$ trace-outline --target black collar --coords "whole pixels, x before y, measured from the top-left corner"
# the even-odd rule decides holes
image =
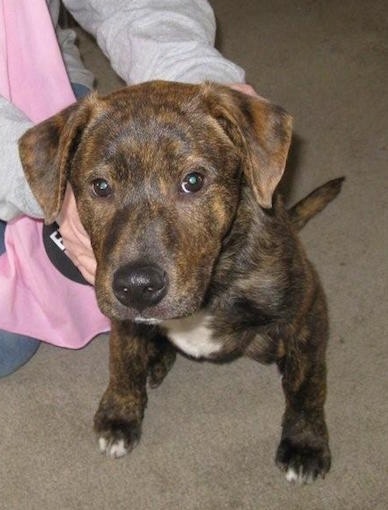
[[[77,283],[85,285],[89,285],[80,272],[67,255],[66,255],[58,225],[54,223],[50,225],[44,225],[43,230],[43,242],[47,255],[51,262],[62,275]]]

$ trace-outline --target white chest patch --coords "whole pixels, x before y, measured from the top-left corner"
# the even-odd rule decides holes
[[[222,347],[222,343],[215,341],[212,337],[212,332],[209,326],[211,315],[206,315],[203,311],[186,318],[163,321],[163,326],[166,327],[168,336],[172,343],[186,354],[198,358],[203,357],[205,358],[219,351]]]

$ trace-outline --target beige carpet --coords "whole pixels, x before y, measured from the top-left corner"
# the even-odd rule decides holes
[[[79,353],[44,346],[26,367],[0,383],[0,510],[182,510],[283,510],[386,510],[388,506],[388,424],[387,329],[388,201],[387,171],[388,96],[388,3],[384,0],[367,1],[271,0],[213,0],[219,23],[218,43],[226,55],[246,68],[249,80],[260,93],[287,108],[295,117],[295,141],[284,186],[292,201],[330,178],[346,174],[347,180],[342,196],[303,231],[302,237],[326,287],[331,313],[331,340],[328,353],[329,389],[327,412],[334,466],[325,481],[303,487],[290,486],[272,462],[279,437],[283,400],[276,370],[244,360],[225,366],[191,362],[181,357],[161,388],[151,392],[141,445],[128,457],[114,462],[98,454],[92,430],[92,417],[107,380],[107,341],[101,337]],[[89,65],[98,73],[100,90],[109,90],[119,83],[90,40],[82,36],[82,50]]]

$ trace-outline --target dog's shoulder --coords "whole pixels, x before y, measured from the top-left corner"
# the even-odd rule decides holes
[[[268,317],[272,315],[273,310],[282,304],[283,297],[288,288],[294,287],[294,280],[301,278],[307,270],[306,255],[281,199],[277,197],[271,210],[263,210],[250,195],[248,190],[243,198],[232,227],[224,243],[214,271],[208,297],[209,302],[226,300],[232,302],[234,308],[240,312],[244,310],[252,311],[260,323],[267,321]],[[258,310],[263,311],[259,315]]]
[[[311,266],[280,197],[275,199],[272,210],[263,210],[247,193],[242,202],[231,230],[224,244],[209,287],[206,303],[213,315],[213,336],[227,338],[230,346],[234,343],[244,350],[251,346],[253,357],[266,359],[267,355],[271,356],[271,351],[279,348],[273,341],[273,331],[279,331],[280,325],[290,323],[305,299],[307,287],[310,281]]]

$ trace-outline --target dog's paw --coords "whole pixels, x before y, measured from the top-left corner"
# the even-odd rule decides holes
[[[276,465],[285,472],[286,480],[292,483],[304,484],[313,482],[319,477],[324,478],[330,468],[331,460],[330,452],[327,444],[316,446],[298,443],[289,438],[285,438],[281,442],[278,448],[276,456]]]
[[[131,451],[139,443],[141,432],[139,423],[133,422],[128,422],[121,420],[111,420],[96,421],[95,423],[95,428],[98,438],[98,444],[100,452],[104,454],[108,457],[114,459],[122,457]]]
[[[110,458],[120,458],[128,453],[128,449],[125,445],[124,439],[114,439],[112,438],[108,439],[104,436],[100,436],[98,440],[99,451],[105,455]]]

